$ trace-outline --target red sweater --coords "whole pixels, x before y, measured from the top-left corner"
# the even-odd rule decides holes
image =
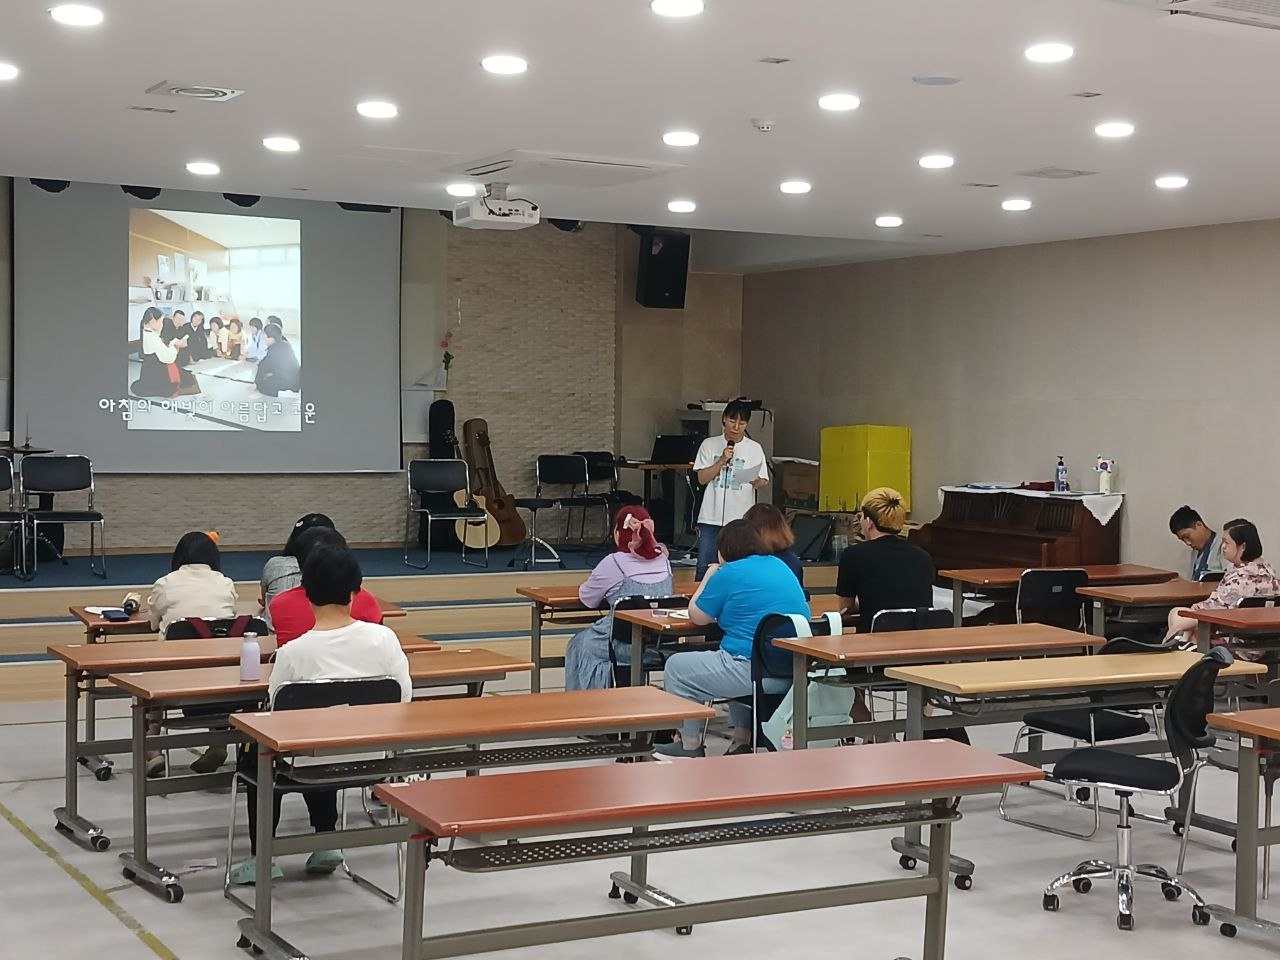
[[[270,612],[272,623],[275,629],[277,646],[282,646],[315,627],[314,611],[302,586],[283,591],[271,601]],[[351,612],[352,619],[378,624],[382,622],[381,610],[374,596],[362,588],[354,595]]]

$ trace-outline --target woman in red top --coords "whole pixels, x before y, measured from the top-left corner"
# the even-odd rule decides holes
[[[270,617],[276,633],[277,648],[309,631],[315,627],[314,610],[302,587],[298,586],[278,594],[270,603]],[[320,545],[335,545],[346,546],[345,538],[333,528],[317,527],[306,531],[298,537],[297,554],[300,568],[305,567],[306,558]],[[351,615],[353,619],[378,624],[382,622],[381,609],[375,597],[362,587],[353,597]]]

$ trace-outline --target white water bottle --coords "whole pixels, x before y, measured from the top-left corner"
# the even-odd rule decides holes
[[[1068,479],[1068,469],[1063,456],[1059,456],[1055,471],[1054,488],[1055,492],[1067,492],[1069,488]]]
[[[257,633],[246,633],[243,638],[240,659],[240,682],[255,682],[261,680],[261,652]]]

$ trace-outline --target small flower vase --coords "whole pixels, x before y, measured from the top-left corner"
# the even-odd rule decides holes
[[[1110,494],[1112,491],[1112,473],[1108,471],[1099,472],[1099,494]]]

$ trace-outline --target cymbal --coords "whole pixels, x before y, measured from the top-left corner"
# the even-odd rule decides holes
[[[24,455],[35,454],[44,454],[54,452],[50,449],[37,447],[27,443],[20,446],[15,446],[11,444],[6,444],[0,445],[0,452],[20,454]]]

